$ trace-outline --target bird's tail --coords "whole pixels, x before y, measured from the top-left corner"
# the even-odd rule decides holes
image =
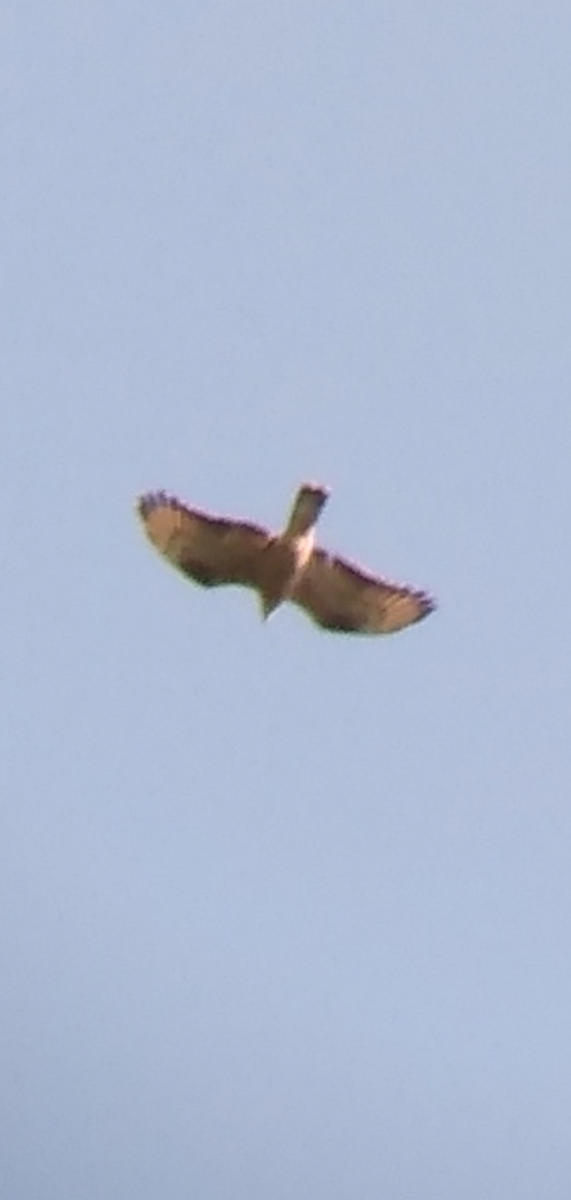
[[[304,484],[299,489],[294,500],[285,531],[287,535],[294,537],[300,536],[308,532],[317,522],[319,515],[329,496],[329,490],[322,485],[310,484]]]

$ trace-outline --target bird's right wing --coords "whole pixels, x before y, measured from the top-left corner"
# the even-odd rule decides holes
[[[425,592],[403,585],[395,584],[366,572],[344,558],[333,556],[321,549],[316,549],[294,589],[292,601],[302,607],[317,624],[331,631],[367,634],[386,634],[398,631],[426,617],[436,607],[433,599]]]
[[[205,587],[234,584],[256,588],[260,581],[262,556],[273,538],[266,529],[251,523],[214,516],[200,510],[189,508],[176,499],[162,492],[144,494],[138,501],[138,511],[148,538],[160,554],[189,578]]]

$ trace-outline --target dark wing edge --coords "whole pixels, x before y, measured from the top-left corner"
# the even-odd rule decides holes
[[[241,585],[257,588],[260,574],[260,558],[272,539],[268,530],[250,522],[217,516],[198,509],[188,507],[179,500],[163,491],[145,493],[139,497],[136,507],[148,539],[158,552],[187,577],[202,586]]]
[[[437,607],[434,598],[426,591],[375,576],[345,558],[332,555],[321,549],[316,549],[291,598],[293,602],[305,610],[312,620],[326,630],[364,635],[387,634],[397,632],[426,618]]]

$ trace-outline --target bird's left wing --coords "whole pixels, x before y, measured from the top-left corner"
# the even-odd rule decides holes
[[[368,573],[346,559],[330,555],[322,549],[315,549],[290,599],[304,609],[317,624],[331,631],[367,634],[386,634],[398,631],[426,617],[435,607],[435,602],[426,592],[403,585],[395,584]]]
[[[197,509],[190,509],[176,499],[162,492],[144,494],[138,501],[138,510],[148,538],[158,551],[174,566],[195,582],[208,587],[230,584],[237,584],[255,588],[259,585],[262,555],[272,539],[268,531],[252,523],[214,516]]]

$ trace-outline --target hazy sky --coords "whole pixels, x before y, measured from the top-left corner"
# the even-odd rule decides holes
[[[163,0],[5,0],[0,21],[2,386],[0,444],[4,524],[1,799],[0,1192],[9,1200],[565,1200],[571,1186],[571,813],[570,556],[571,10],[563,3],[396,0]],[[354,640],[320,633],[293,607],[261,624],[253,597],[239,591],[201,592],[168,570],[144,543],[132,507],[139,491],[162,486],[198,505],[279,526],[302,479],[320,479],[333,489],[319,529],[324,543],[383,573],[432,589],[440,602],[436,616],[395,638]]]

